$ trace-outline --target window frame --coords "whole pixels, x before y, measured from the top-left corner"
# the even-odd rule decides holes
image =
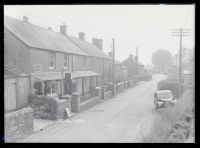
[[[52,69],[56,69],[56,53],[53,52],[49,52],[50,57],[49,68],[49,69],[54,70]],[[53,64],[52,65],[52,63],[53,63]]]
[[[64,69],[69,69],[69,54],[64,54]],[[67,63],[67,67],[66,65]],[[66,61],[66,59],[67,59],[67,60]]]
[[[83,56],[83,65],[82,66],[84,71],[86,68],[86,57]]]

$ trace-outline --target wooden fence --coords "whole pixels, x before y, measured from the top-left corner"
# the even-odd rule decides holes
[[[28,102],[28,97],[30,94],[30,77],[28,76],[22,76],[18,77],[4,77],[4,108],[5,112],[9,112],[17,110],[27,106]]]

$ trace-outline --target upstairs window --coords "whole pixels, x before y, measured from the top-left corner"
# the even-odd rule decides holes
[[[86,68],[86,57],[83,57],[83,70],[87,69]]]
[[[48,53],[50,54],[50,58],[49,69],[55,69],[56,59],[56,54],[54,53]]]
[[[69,67],[69,55],[64,55],[64,69],[68,69]]]
[[[94,59],[91,59],[91,70],[94,70]]]

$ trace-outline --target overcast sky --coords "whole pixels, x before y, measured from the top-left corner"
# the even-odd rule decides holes
[[[21,20],[24,15],[29,17],[30,22],[47,28],[48,26],[52,27],[54,31],[59,31],[59,25],[63,24],[64,21],[67,26],[67,33],[78,38],[78,32],[85,32],[87,41],[91,42],[93,37],[102,38],[103,40],[103,49],[106,54],[111,50],[111,46],[112,38],[115,38],[116,59],[119,61],[123,61],[125,59],[131,54],[135,55],[136,46],[139,50],[139,60],[145,65],[151,62],[152,53],[159,49],[165,49],[170,51],[174,55],[179,50],[179,38],[171,36],[172,29],[178,29],[181,27],[191,29],[192,36],[183,38],[183,46],[189,48],[194,48],[194,17],[195,5],[24,5],[22,6],[18,5],[10,6],[4,6],[4,14]]]

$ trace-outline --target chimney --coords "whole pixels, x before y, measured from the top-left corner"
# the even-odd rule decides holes
[[[92,40],[93,44],[101,50],[102,50],[103,46],[103,40],[102,39],[94,38]]]
[[[130,54],[129,57],[129,59],[133,59],[133,54]]]
[[[135,60],[137,64],[138,61],[138,56],[135,56]]]
[[[79,39],[82,39],[80,40],[85,41],[85,33],[83,32],[79,32]]]
[[[48,27],[48,30],[52,31],[52,28],[50,27]]]
[[[63,25],[60,25],[60,33],[64,35],[68,34],[66,33],[67,29],[67,27],[64,22]]]
[[[136,53],[135,60],[137,64],[138,61],[138,47],[136,47]]]
[[[27,23],[28,23],[28,17],[27,16],[23,16],[23,21]]]
[[[113,58],[113,52],[108,52],[108,55]]]

